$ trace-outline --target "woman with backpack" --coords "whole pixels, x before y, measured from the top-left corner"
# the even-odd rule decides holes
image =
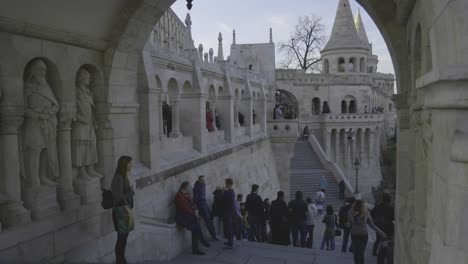
[[[357,264],[364,264],[364,254],[368,240],[368,233],[367,224],[379,235],[385,240],[388,236],[377,227],[375,225],[365,203],[361,200],[357,200],[352,207],[349,213],[348,219],[351,225],[351,235],[353,247],[354,263]]]
[[[126,246],[129,233],[134,229],[134,224],[132,211],[133,205],[133,200],[134,192],[130,184],[129,174],[133,166],[131,157],[127,156],[121,156],[118,161],[117,167],[113,178],[111,187],[114,205],[112,211],[113,222],[115,230],[117,233],[117,241],[115,246],[116,264],[126,264],[125,253]]]

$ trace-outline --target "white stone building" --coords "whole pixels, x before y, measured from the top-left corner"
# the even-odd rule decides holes
[[[395,125],[396,113],[392,99],[394,92],[394,76],[390,74],[385,74],[377,72],[378,58],[372,51],[372,45],[369,41],[359,10],[354,21],[350,4],[345,2],[338,6],[331,36],[327,44],[321,52],[322,68],[322,74],[312,74],[306,73],[302,70],[276,70],[276,91],[285,95],[293,105],[301,132],[306,125],[315,136],[326,154],[325,158],[339,167],[339,174],[355,188],[356,175],[353,163],[357,159],[360,163],[358,189],[366,194],[370,193],[372,186],[377,186],[382,178],[380,164],[381,148],[385,147],[387,140],[395,135]]]

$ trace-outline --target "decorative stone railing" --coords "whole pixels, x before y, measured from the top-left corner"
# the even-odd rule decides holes
[[[321,115],[321,119],[323,122],[330,123],[357,122],[355,123],[370,122],[380,122],[384,121],[384,114],[376,113],[363,113],[361,114],[327,114]]]
[[[272,121],[268,121],[268,135],[271,137],[293,137],[297,138],[300,134],[299,129],[299,121],[297,120],[270,120]]]

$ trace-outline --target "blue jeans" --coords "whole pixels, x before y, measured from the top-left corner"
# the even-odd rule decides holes
[[[300,245],[301,247],[305,247],[306,243],[306,237],[307,235],[306,226],[304,222],[300,223],[293,223],[291,226],[291,228],[293,243],[292,243],[294,247],[297,247],[297,242],[299,234],[300,236]]]
[[[344,228],[343,231],[343,237],[342,248],[342,252],[347,252],[347,248],[350,235],[350,231],[352,231],[348,228]]]

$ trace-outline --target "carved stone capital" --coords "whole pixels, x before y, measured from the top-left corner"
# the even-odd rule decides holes
[[[1,106],[0,109],[0,134],[3,135],[14,135],[18,134],[18,129],[24,120],[24,107],[20,106]]]

